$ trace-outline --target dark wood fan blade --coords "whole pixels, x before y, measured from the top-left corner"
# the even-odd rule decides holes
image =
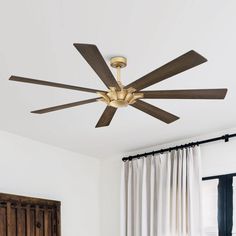
[[[67,89],[80,91],[94,93],[100,92],[104,92],[105,91],[81,87],[70,85],[69,85],[58,83],[46,81],[32,79],[23,77],[15,76],[11,76],[9,79],[9,80],[14,81],[26,83],[28,83],[40,85],[55,87]]]
[[[99,120],[97,124],[96,123],[96,128],[100,127],[109,126],[110,123],[117,109],[118,108],[110,107],[112,106],[107,106]]]
[[[144,93],[144,98],[149,99],[224,99],[226,95],[227,91],[227,89],[195,89],[191,90],[171,90],[151,91],[142,91],[143,95]]]
[[[70,103],[56,106],[42,109],[33,111],[30,112],[32,113],[38,114],[42,114],[46,113],[60,110],[73,107],[77,106],[91,103],[96,102],[98,98],[92,98],[94,99],[90,99],[77,102]]]
[[[135,88],[138,91],[150,86],[161,81],[173,76],[177,74],[199,65],[207,61],[207,59],[203,57],[195,51],[192,50],[188,52],[159,68],[153,71],[137,80],[126,86],[126,88],[131,87]]]
[[[130,105],[154,117],[168,124],[173,122],[179,119],[180,118],[176,116],[161,109],[152,105],[147,103],[140,100],[138,100],[133,104]]]
[[[97,45],[87,44],[81,44],[75,43],[74,45],[76,48],[96,73],[107,87],[114,87],[119,88],[119,86],[112,73],[111,72],[104,59],[100,52],[96,46]]]

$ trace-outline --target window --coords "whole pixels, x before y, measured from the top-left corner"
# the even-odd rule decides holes
[[[204,231],[206,236],[236,236],[236,173],[234,174],[224,175],[211,177],[203,178],[203,223]]]
[[[213,180],[204,181],[203,184],[203,209],[206,209],[204,210],[203,219],[203,223],[204,231],[206,234],[207,235],[217,236],[218,234],[218,230],[217,211],[217,199],[218,201],[217,193],[217,189],[219,180],[217,179],[211,179]]]
[[[236,236],[236,177],[233,177],[233,227],[232,236]]]

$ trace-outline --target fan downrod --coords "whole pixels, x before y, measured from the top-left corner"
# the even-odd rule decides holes
[[[120,88],[112,87],[106,92],[98,92],[97,94],[101,97],[99,100],[106,103],[109,106],[117,108],[125,107],[136,102],[138,98],[139,99],[144,97],[142,93],[136,93],[136,89],[130,87],[127,89],[125,89],[121,81],[121,73],[120,75],[121,68],[123,68],[127,66],[127,60],[126,58],[121,56],[117,56],[110,59],[110,63],[111,67],[115,68],[117,71],[116,79],[118,84]]]

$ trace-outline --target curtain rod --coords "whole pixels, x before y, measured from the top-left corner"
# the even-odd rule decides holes
[[[208,143],[215,142],[221,140],[225,140],[225,142],[228,142],[230,138],[236,137],[236,133],[232,134],[226,134],[222,136],[217,137],[209,139],[198,141],[185,144],[167,148],[154,151],[140,154],[135,155],[122,158],[122,161],[130,161],[134,159],[138,159],[143,156],[146,157],[149,155],[154,155],[154,154],[166,152],[174,150],[180,149],[203,144]]]

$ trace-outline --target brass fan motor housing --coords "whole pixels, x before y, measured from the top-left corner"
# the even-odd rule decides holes
[[[125,107],[131,104],[134,104],[137,100],[138,99],[143,98],[143,93],[136,93],[134,88],[122,89],[120,90],[114,87],[111,87],[107,93],[103,92],[98,92],[98,95],[102,96],[99,99],[99,100],[106,103],[109,107],[110,106],[117,108]]]

